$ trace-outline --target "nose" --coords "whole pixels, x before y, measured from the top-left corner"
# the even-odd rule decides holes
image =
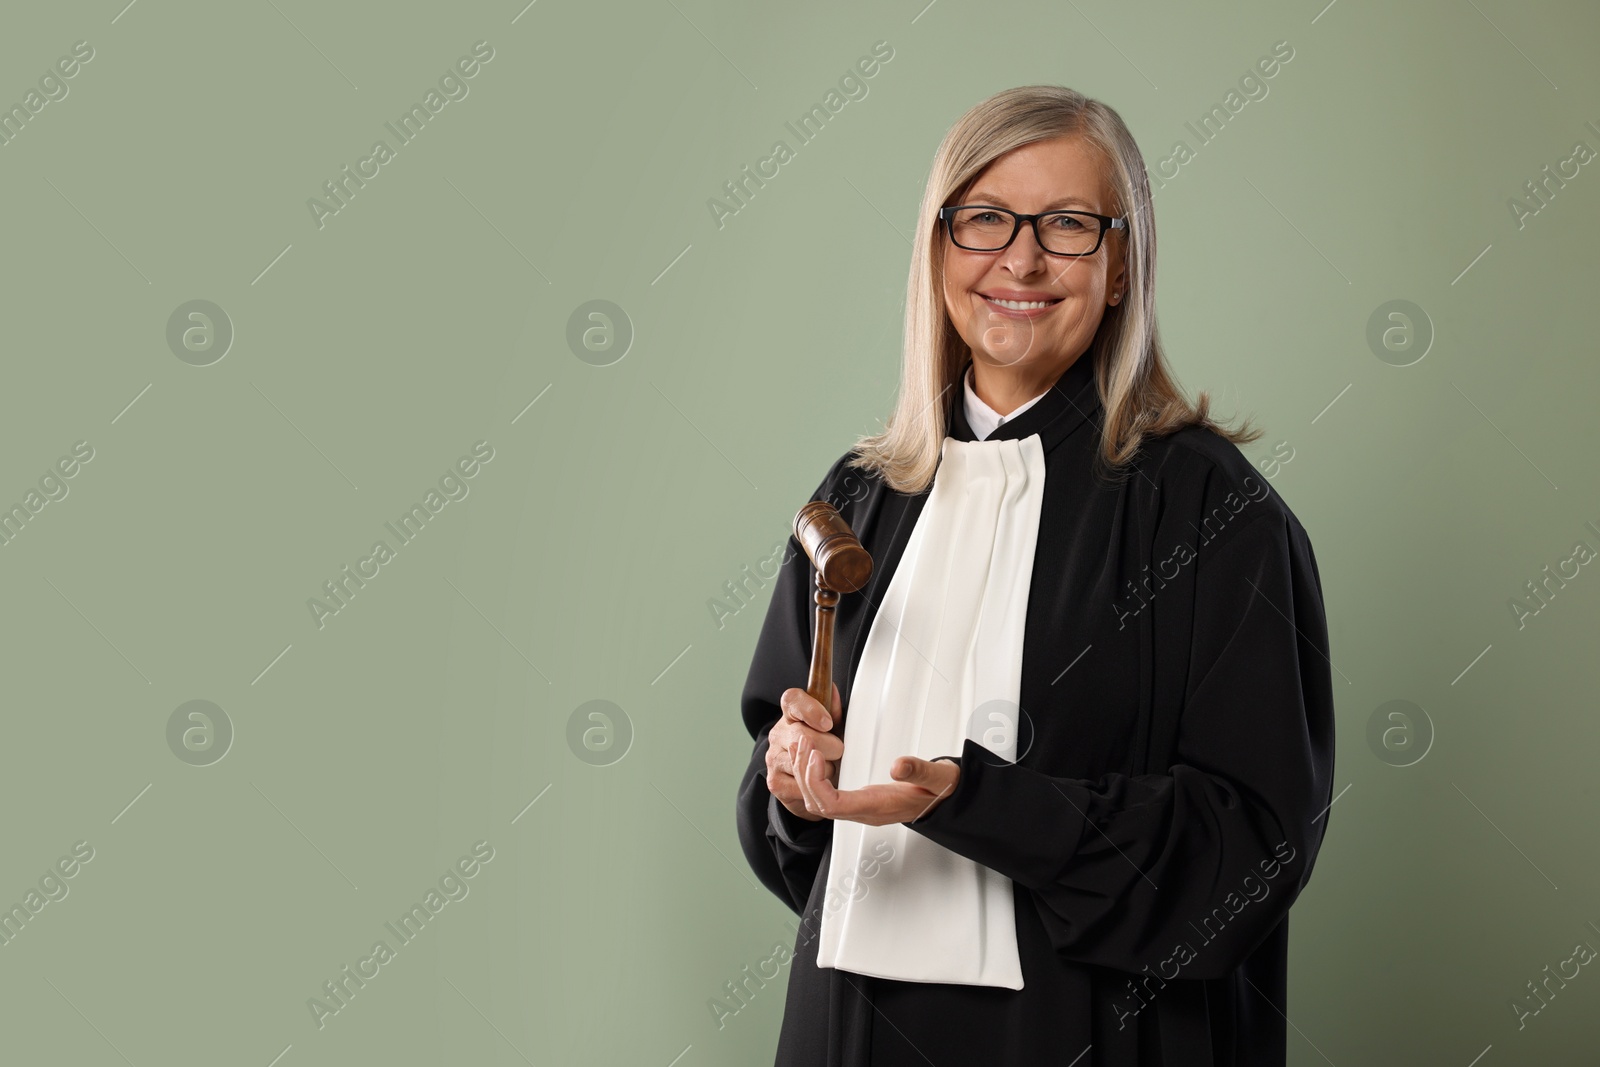
[[[1001,253],[1002,259],[1001,265],[1016,277],[1022,278],[1044,270],[1047,255],[1039,244],[1031,225],[1024,224],[1021,228],[1012,243]]]

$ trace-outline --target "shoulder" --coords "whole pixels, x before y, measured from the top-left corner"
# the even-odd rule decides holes
[[[1191,481],[1197,476],[1206,475],[1226,477],[1237,483],[1242,483],[1246,477],[1261,478],[1250,461],[1235,444],[1213,430],[1199,426],[1189,426],[1162,436],[1149,436],[1145,438],[1136,464],[1158,481],[1178,482]]]
[[[851,521],[854,506],[884,484],[876,472],[854,466],[851,461],[856,457],[853,447],[835,460],[825,474],[810,499],[826,501],[840,511],[841,515],[847,523]]]
[[[1161,524],[1176,523],[1178,528],[1207,525],[1219,535],[1274,518],[1295,537],[1306,537],[1305,531],[1285,499],[1234,443],[1208,427],[1190,426],[1160,437],[1146,438],[1133,465],[1147,497],[1152,500]]]

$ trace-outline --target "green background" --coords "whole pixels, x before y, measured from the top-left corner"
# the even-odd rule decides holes
[[[79,440],[94,455],[0,552],[5,667],[0,904],[19,903],[79,840],[94,855],[0,952],[5,1062],[95,1064],[757,1064],[770,1062],[784,1003],[781,977],[720,1027],[708,1003],[790,934],[791,915],[746,869],[733,826],[734,795],[750,752],[737,703],[770,588],[718,625],[711,602],[776,547],[829,464],[891,411],[914,213],[937,141],[962,111],[999,88],[1044,81],[1070,85],[1118,109],[1154,166],[1183,139],[1194,152],[1159,188],[1161,326],[1181,382],[1268,430],[1246,453],[1266,468],[1313,537],[1326,594],[1338,701],[1337,799],[1315,876],[1292,913],[1290,1064],[1592,1064],[1600,977],[1588,966],[1520,1029],[1510,1002],[1582,940],[1599,947],[1595,685],[1600,572],[1588,565],[1522,627],[1508,602],[1581,541],[1600,549],[1593,317],[1600,164],[1589,163],[1521,226],[1507,202],[1581,142],[1600,149],[1600,12],[1578,2],[1177,4],[908,2],[753,6],[720,0],[359,5],[112,1],[8,8],[0,28],[0,104],[18,103],[80,39],[95,55],[0,151],[5,388],[0,396],[0,505],[19,503]],[[307,1005],[480,840],[495,851],[453,902],[320,1029]],[[307,606],[481,440],[494,452],[466,488],[320,628]],[[494,52],[466,87],[320,228],[307,205],[481,40]],[[168,346],[168,318],[193,299],[220,306],[235,334],[224,357],[197,367]],[[881,40],[894,55],[810,145],[785,131]],[[1368,720],[1391,699],[1421,706],[1434,738],[1412,766],[1367,741]],[[1391,300],[1415,303],[1432,323],[1425,358],[1378,358],[1367,323]],[[1187,130],[1282,40],[1295,54],[1210,144]],[[567,341],[570,318],[588,300],[612,301],[631,323],[632,345],[581,360]],[[782,137],[796,156],[720,229],[706,202]],[[184,762],[167,738],[174,712],[193,699],[221,707],[233,738]],[[597,698],[621,708],[603,765],[580,760],[568,724]]]

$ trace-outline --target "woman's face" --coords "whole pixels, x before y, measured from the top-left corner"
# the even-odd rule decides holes
[[[1124,230],[1109,231],[1094,255],[1075,257],[1052,256],[1039,247],[1031,226],[1023,225],[1009,248],[994,252],[975,252],[958,248],[950,241],[947,227],[941,227],[944,246],[944,301],[951,322],[975,358],[993,366],[1029,370],[1029,378],[1047,378],[1071,365],[1091,343],[1108,303],[1118,302],[1124,290]],[[1093,148],[1078,136],[1065,136],[1027,144],[999,157],[984,170],[959,202],[1004,207],[1022,214],[1077,208],[1105,215],[1114,214]],[[1045,308],[1016,310],[994,301],[1051,302]]]

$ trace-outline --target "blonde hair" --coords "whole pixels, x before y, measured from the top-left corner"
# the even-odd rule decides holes
[[[971,108],[947,132],[936,153],[923,196],[909,273],[899,395],[883,432],[858,439],[848,465],[876,472],[890,487],[905,493],[921,493],[932,483],[946,434],[947,392],[960,386],[970,353],[948,318],[943,298],[943,243],[938,208],[955,203],[996,158],[1020,146],[1065,135],[1081,136],[1095,151],[1114,204],[1106,210],[1128,219],[1125,299],[1107,308],[1094,338],[1080,359],[1092,359],[1105,420],[1097,456],[1112,474],[1135,457],[1145,436],[1162,436],[1188,426],[1205,426],[1238,445],[1257,439],[1262,429],[1229,429],[1211,417],[1207,392],[1192,404],[1180,390],[1164,356],[1155,314],[1156,238],[1149,181],[1139,147],[1119,115],[1107,105],[1063,86],[1037,85],[1005,89]]]

